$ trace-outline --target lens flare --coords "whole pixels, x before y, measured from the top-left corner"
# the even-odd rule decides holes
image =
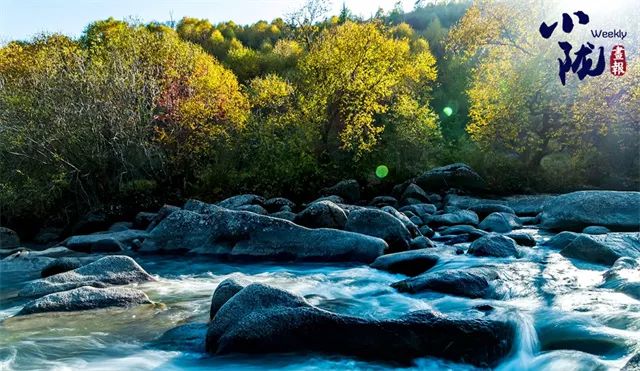
[[[386,177],[387,176],[389,171],[387,166],[383,165],[379,165],[376,169],[376,171],[375,172],[377,177],[381,179]]]
[[[453,110],[452,108],[447,106],[448,107],[444,107],[443,112],[446,116],[451,116],[453,114]]]

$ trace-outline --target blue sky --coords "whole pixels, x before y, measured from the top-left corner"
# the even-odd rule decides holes
[[[25,39],[41,32],[58,32],[77,37],[87,24],[95,20],[104,19],[112,16],[117,19],[131,17],[145,22],[152,21],[178,20],[184,16],[206,18],[214,22],[232,20],[240,24],[252,23],[261,19],[269,20],[282,16],[299,7],[305,0],[133,0],[0,0],[0,43],[16,39]],[[346,5],[356,14],[370,16],[380,7],[387,10],[392,8],[396,0],[346,0]],[[333,0],[333,13],[337,13],[342,4],[342,0]],[[409,11],[413,6],[414,0],[402,0],[403,7]]]

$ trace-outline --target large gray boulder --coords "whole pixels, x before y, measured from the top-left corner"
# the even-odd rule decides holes
[[[20,244],[20,240],[16,232],[8,228],[0,227],[0,249],[9,249],[18,247]]]
[[[640,258],[640,241],[639,234],[635,234],[617,235],[588,235],[582,234],[577,237],[560,251],[563,256],[582,260],[594,263],[608,265],[612,265],[621,257]]]
[[[327,200],[310,203],[306,208],[296,215],[293,221],[297,224],[303,226],[310,228],[326,228],[343,229],[347,221],[347,217],[344,211],[339,206],[332,202]]]
[[[493,268],[481,268],[450,269],[424,273],[416,277],[393,283],[391,286],[401,292],[416,293],[430,291],[472,298],[498,299],[499,297],[495,284],[499,277],[497,273]]]
[[[480,204],[472,205],[467,208],[472,211],[478,214],[479,218],[484,218],[493,213],[515,214],[515,211],[510,207],[503,204],[495,203],[482,203]]]
[[[470,246],[467,253],[472,255],[484,257],[519,257],[521,254],[514,240],[508,237],[493,233],[475,240]]]
[[[22,288],[18,294],[20,296],[40,296],[56,292],[69,290],[83,286],[90,286],[102,288],[112,285],[120,285],[150,281],[155,280],[146,271],[131,258],[127,256],[107,256],[76,269],[44,278],[29,282]]]
[[[266,200],[263,205],[266,210],[270,213],[273,213],[281,211],[291,211],[296,207],[295,203],[286,198],[280,197],[271,198]]]
[[[142,230],[135,230],[131,229],[126,231],[103,233],[99,233],[87,235],[79,235],[70,237],[61,243],[61,245],[65,246],[71,250],[81,252],[116,252],[122,249],[111,248],[110,251],[105,251],[102,244],[109,243],[124,246],[131,246],[134,240],[143,241],[147,236],[147,232]]]
[[[421,188],[417,184],[411,183],[413,184],[409,184],[402,194],[401,198],[401,202],[406,204],[410,204],[414,202],[407,202],[409,199],[416,200],[421,203],[429,203],[430,201],[429,195]]]
[[[447,227],[439,231],[440,236],[447,236],[468,235],[468,241],[474,241],[481,237],[485,236],[489,234],[488,232],[478,229],[473,226],[469,225],[456,225]]]
[[[403,251],[409,249],[411,239],[411,235],[409,231],[401,221],[387,212],[375,209],[363,209],[354,211],[349,214],[347,222],[345,226],[345,230],[383,239],[387,242],[391,251]]]
[[[408,217],[391,206],[385,206],[381,209],[388,213],[396,218],[401,221],[410,232],[412,237],[416,237],[421,235],[418,226]],[[420,219],[420,225],[422,222]]]
[[[373,268],[390,272],[404,274],[410,276],[416,276],[432,268],[438,263],[439,259],[438,255],[433,253],[433,250],[429,249],[422,249],[420,250],[414,250],[383,255],[377,258],[370,266]]]
[[[491,232],[506,233],[510,232],[514,229],[521,228],[522,224],[519,219],[515,214],[509,213],[497,212],[493,212],[486,217],[479,225],[480,229]]]
[[[183,210],[175,212],[163,220],[149,235],[142,245],[140,252],[169,252],[173,253],[191,251],[195,253],[210,254],[230,258],[277,260],[334,261],[357,261],[369,263],[382,254],[387,245],[382,239],[349,232],[331,229],[308,229],[286,220],[242,211],[235,211],[216,207],[206,209],[204,214]]]
[[[350,179],[341,181],[331,187],[325,188],[320,191],[321,195],[327,196],[331,195],[335,195],[341,197],[344,201],[353,203],[360,200],[360,186],[358,182],[354,179]]]
[[[222,306],[209,325],[206,338],[206,352],[218,355],[234,353],[314,353],[339,354],[367,359],[403,362],[409,362],[416,358],[430,356],[467,363],[482,367],[494,366],[509,353],[514,342],[515,328],[511,322],[492,318],[476,311],[471,313],[465,318],[452,318],[436,312],[423,311],[410,313],[397,319],[378,320],[335,314],[310,305],[303,298],[270,286],[259,284],[252,284],[240,291]]]
[[[558,234],[552,237],[546,241],[542,243],[542,246],[548,247],[560,250],[570,244],[573,240],[577,238],[580,234],[573,232],[566,231]]]
[[[216,288],[212,296],[211,304],[210,309],[210,320],[214,318],[216,314],[223,305],[232,297],[244,288],[250,284],[250,282],[244,279],[228,278],[221,282]]]
[[[263,197],[257,195],[251,194],[242,194],[244,195],[239,195],[231,197],[217,203],[217,207],[218,206],[229,209],[236,209],[243,206],[252,205],[262,205],[265,201]]]
[[[459,210],[452,213],[448,213],[436,215],[431,216],[428,222],[429,226],[439,226],[466,225],[479,225],[479,219],[477,214],[472,211],[468,210]]]
[[[172,213],[176,211],[181,210],[181,208],[176,206],[165,204],[159,209],[154,218],[151,222],[146,229],[147,232],[153,229],[159,223],[165,218]]]
[[[436,191],[445,189],[454,188],[472,190],[480,190],[486,187],[485,181],[468,165],[461,163],[456,163],[429,170],[416,178],[415,182],[423,189]]]
[[[26,304],[21,311],[17,313],[17,316],[48,312],[64,312],[90,310],[111,307],[128,307],[145,304],[154,304],[144,292],[136,289],[126,288],[97,288],[89,286],[84,286],[74,289],[50,294],[32,301]]]
[[[534,216],[538,214],[542,211],[544,205],[555,197],[554,195],[543,194],[539,195],[520,195],[497,199],[486,199],[454,194],[448,194],[445,200],[447,206],[454,207],[461,209],[478,210],[480,214],[487,211],[491,208],[496,208],[495,212],[513,212],[520,216]],[[509,209],[498,210],[496,205],[502,205]]]
[[[586,227],[594,225],[603,226],[615,231],[640,231],[640,192],[600,191],[579,191],[555,197],[552,202],[546,202],[541,215],[541,226],[546,229],[557,230],[572,230],[579,231]]]

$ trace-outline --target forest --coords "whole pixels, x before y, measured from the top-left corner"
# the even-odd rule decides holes
[[[232,21],[216,24],[197,18],[184,18],[176,22],[141,23],[110,18],[89,24],[79,39],[57,34],[44,34],[25,41],[12,41],[0,48],[0,216],[7,224],[65,224],[89,210],[126,214],[195,196],[209,201],[244,192],[303,199],[311,191],[353,177],[370,190],[384,190],[433,166],[457,162],[468,163],[484,177],[495,194],[544,193],[586,189],[639,189],[640,64],[632,53],[624,79],[608,74],[582,80],[570,75],[564,87],[557,77],[559,49],[538,35],[538,24],[529,21],[551,13],[540,1],[455,1],[417,2],[414,10],[405,13],[400,6],[367,19],[354,16],[346,6],[338,15],[328,14],[328,4],[321,0],[309,0],[301,9],[274,20],[240,26]]]

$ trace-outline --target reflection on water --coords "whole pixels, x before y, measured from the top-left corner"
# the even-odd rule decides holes
[[[341,357],[310,355],[283,355],[211,357],[203,354],[161,349],[154,345],[154,340],[167,330],[182,324],[207,321],[211,294],[223,279],[234,277],[270,284],[306,297],[310,303],[335,312],[374,318],[394,318],[413,310],[432,309],[448,313],[462,313],[479,304],[490,304],[518,323],[517,344],[510,357],[501,364],[499,370],[619,369],[640,345],[640,302],[628,296],[600,286],[605,267],[578,263],[544,248],[526,248],[524,259],[494,259],[454,255],[452,247],[443,247],[443,259],[433,270],[493,265],[500,273],[499,287],[506,300],[469,299],[433,293],[414,295],[399,294],[389,284],[407,277],[378,271],[362,265],[284,264],[245,264],[212,262],[205,256],[171,258],[142,256],[134,258],[159,281],[137,285],[154,301],[163,305],[147,305],[129,309],[111,309],[83,312],[46,314],[12,318],[24,304],[24,300],[14,298],[16,291],[28,280],[37,277],[23,274],[2,277],[0,289],[0,370],[62,369],[108,370],[119,369],[137,370],[158,369],[251,369],[274,368],[296,370],[337,369],[384,369],[398,365],[370,363]],[[416,360],[415,369],[470,370],[474,367],[433,359]],[[539,241],[548,237],[528,229]]]

